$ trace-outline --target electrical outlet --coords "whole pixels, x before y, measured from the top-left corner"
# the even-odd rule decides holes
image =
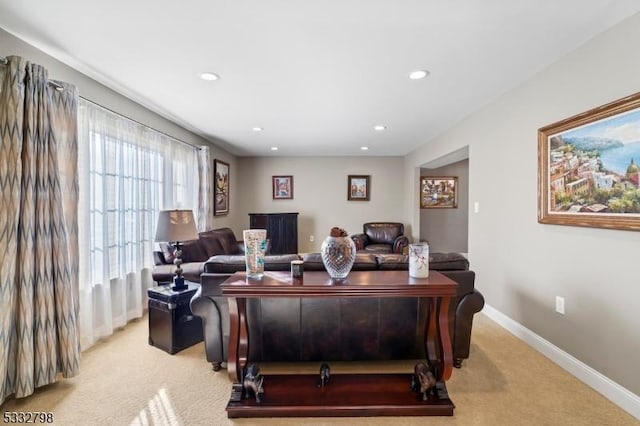
[[[556,295],[555,311],[559,313],[564,315],[565,313],[565,301],[563,297],[557,296]]]
[[[312,242],[314,242],[315,238],[314,235],[310,235],[309,237],[309,241]]]
[[[474,203],[474,213],[479,213],[479,202],[477,201],[475,202]]]

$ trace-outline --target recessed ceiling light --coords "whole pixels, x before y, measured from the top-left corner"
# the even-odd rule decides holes
[[[382,125],[376,125],[375,127],[374,125],[374,130],[380,132],[384,131],[388,128],[386,126]]]
[[[204,72],[200,74],[200,78],[207,81],[213,81],[219,79],[219,77],[217,74],[210,72]]]
[[[362,150],[365,151],[369,149],[367,146],[363,146],[359,148]]]
[[[414,71],[409,74],[409,78],[413,80],[423,79],[429,75],[429,71],[425,70],[416,70],[418,71]]]
[[[251,129],[255,132],[260,132],[264,130],[262,127],[254,127]]]
[[[278,147],[274,146],[270,148],[272,151],[277,151],[278,149]]]

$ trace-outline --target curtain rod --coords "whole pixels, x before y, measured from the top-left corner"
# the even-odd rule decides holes
[[[78,96],[82,99],[97,106],[106,110],[110,112],[121,116],[144,127],[152,130],[162,134],[181,143],[185,144],[200,150],[202,147],[181,140],[164,132],[158,130],[113,110],[112,110],[101,105],[82,96]],[[63,91],[65,87],[52,80],[48,80],[48,84],[52,86],[58,91]],[[0,64],[4,65],[8,65],[9,61],[4,57],[0,56]]]
[[[48,82],[48,84],[52,86],[58,91],[62,91],[64,90],[64,86],[54,81],[49,79]],[[8,65],[9,61],[5,57],[1,57],[0,55],[0,64],[4,65]]]
[[[126,119],[144,127],[164,135],[176,141],[187,145],[197,149],[201,151],[201,147],[185,141],[179,139],[171,135],[156,129],[127,116],[126,116],[119,112],[113,110],[97,103],[93,101],[82,96],[79,96],[79,98],[87,102],[97,106],[105,110],[123,117]]]

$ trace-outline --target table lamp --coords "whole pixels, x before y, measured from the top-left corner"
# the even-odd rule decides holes
[[[155,240],[157,242],[167,242],[174,245],[174,263],[176,267],[173,281],[172,290],[177,291],[184,290],[188,288],[182,275],[183,271],[181,267],[182,262],[182,258],[181,242],[198,239],[198,235],[192,210],[164,210],[159,212]]]

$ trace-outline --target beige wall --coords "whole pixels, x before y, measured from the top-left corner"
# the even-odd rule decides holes
[[[421,168],[420,176],[453,176],[458,178],[458,204],[456,208],[420,209],[420,240],[429,242],[430,252],[453,252],[468,253],[468,217],[469,213],[468,190],[469,160],[463,160],[448,165],[436,168]]]
[[[368,221],[403,221],[403,159],[398,157],[252,157],[238,159],[240,174],[239,188],[231,195],[241,199],[237,212],[239,227],[234,230],[237,234],[248,227],[249,221],[247,213],[299,212],[298,226],[299,252],[318,252],[322,241],[329,233],[332,226],[342,227],[351,234],[362,232],[362,224]],[[370,175],[371,192],[369,201],[347,201],[347,178],[349,174]],[[294,198],[290,200],[272,200],[271,179],[273,175],[292,175],[294,179]],[[314,242],[309,241],[310,234],[316,238]]]
[[[640,242],[640,232],[538,224],[537,219],[537,128],[634,93],[640,89],[640,57],[628,49],[640,42],[640,13],[584,45],[518,88],[507,93],[480,111],[470,116],[440,137],[406,156],[405,186],[408,220],[419,225],[419,211],[412,195],[417,191],[417,166],[469,145],[469,203],[479,202],[479,213],[469,212],[469,255],[472,267],[477,273],[476,285],[485,296],[487,303],[584,363],[636,394],[640,394],[640,370],[636,361],[640,355],[640,275],[637,265]],[[555,313],[555,295],[565,297],[566,315]]]

